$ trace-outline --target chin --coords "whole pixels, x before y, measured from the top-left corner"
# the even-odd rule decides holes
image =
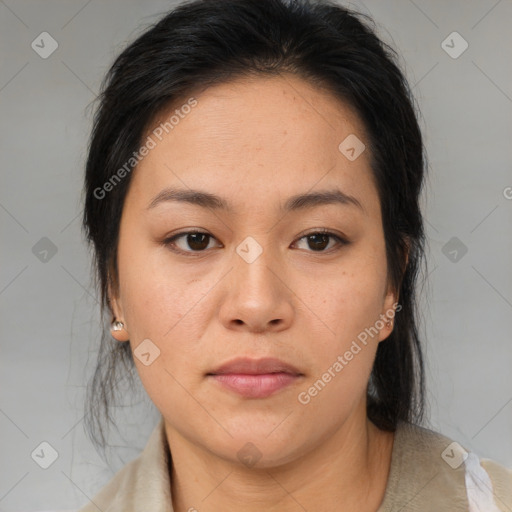
[[[228,428],[233,435],[232,439],[227,434],[214,437],[210,436],[203,438],[203,446],[217,457],[250,469],[267,469],[280,467],[293,462],[303,454],[307,452],[311,442],[310,438],[297,438],[298,426],[281,431],[278,436],[272,429],[267,423],[255,427],[254,423],[243,430],[238,424],[238,432],[235,434]]]

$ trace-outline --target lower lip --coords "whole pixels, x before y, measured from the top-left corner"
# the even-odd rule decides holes
[[[219,374],[211,376],[224,387],[246,398],[265,398],[283,389],[291,384],[299,378],[299,376],[281,372],[283,373],[259,374],[255,375],[249,374]]]

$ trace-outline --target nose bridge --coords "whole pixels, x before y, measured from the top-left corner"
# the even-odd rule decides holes
[[[273,255],[274,252],[267,242],[264,246],[262,237],[258,237],[260,241],[252,236],[247,236],[235,248],[236,255],[235,260],[235,271],[237,279],[246,288],[248,293],[255,286],[259,289],[261,286],[268,287],[276,277],[274,273],[270,269],[277,264]],[[271,237],[266,237],[267,241]],[[269,289],[273,289],[272,285]],[[270,290],[266,289],[267,293]]]

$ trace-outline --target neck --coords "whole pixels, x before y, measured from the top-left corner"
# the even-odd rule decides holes
[[[250,468],[222,459],[181,437],[177,432],[166,427],[172,454],[171,490],[175,512],[199,510],[203,512],[240,509],[248,512],[264,510],[268,512],[295,512],[300,510],[377,511],[384,497],[389,472],[394,435],[389,432],[382,431],[369,421],[365,413],[363,418],[352,418],[319,446],[291,462],[282,466],[262,469]]]

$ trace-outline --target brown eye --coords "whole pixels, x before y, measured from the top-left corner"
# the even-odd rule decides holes
[[[185,253],[204,252],[208,247],[210,241],[213,237],[208,233],[197,231],[190,231],[177,234],[163,241],[163,245],[168,246],[173,250]],[[182,239],[181,246],[176,241]]]
[[[306,237],[308,241],[309,247],[316,251],[317,250],[323,251],[328,245],[331,237],[328,235],[317,233],[319,234],[313,234]]]
[[[329,240],[334,239],[340,247],[341,246],[348,244],[348,241],[333,233],[326,231],[318,231],[306,235],[299,239],[299,241],[305,239],[309,249],[310,249],[314,252],[329,252],[325,250],[329,245]]]
[[[193,233],[186,235],[186,242],[188,246],[194,250],[203,250],[207,248],[209,240],[209,235],[202,233]]]

